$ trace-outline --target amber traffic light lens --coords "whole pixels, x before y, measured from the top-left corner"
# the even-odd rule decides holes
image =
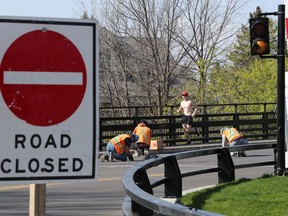
[[[256,53],[261,54],[265,53],[267,51],[268,47],[268,45],[265,41],[261,40],[256,40],[253,44],[253,49]]]

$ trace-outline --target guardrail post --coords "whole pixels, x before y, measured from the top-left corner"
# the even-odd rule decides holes
[[[229,151],[228,148],[221,148],[221,154],[220,152],[217,156],[218,162],[218,168],[219,168],[223,171],[219,171],[218,174],[218,183],[230,182],[235,180],[235,169],[234,164]]]
[[[153,191],[147,174],[146,170],[140,169],[135,173],[134,178],[135,184],[140,188],[146,192],[152,195],[153,195]],[[131,201],[131,210],[138,213],[138,215],[143,216],[153,216],[154,213],[153,210],[149,209],[144,206],[143,206],[132,200]]]
[[[164,174],[167,179],[167,180],[165,183],[165,197],[178,197],[182,196],[182,178],[181,174],[176,157],[174,156],[172,157],[168,157],[166,161],[165,162],[165,172]]]

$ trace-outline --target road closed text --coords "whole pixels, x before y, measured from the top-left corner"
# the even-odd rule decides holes
[[[2,174],[6,174],[15,173],[19,174],[22,173],[32,174],[59,173],[75,173],[80,172],[83,168],[84,164],[82,159],[78,157],[67,157],[69,154],[69,149],[72,145],[72,140],[70,136],[66,134],[61,134],[55,137],[51,134],[45,139],[38,134],[35,134],[30,137],[28,137],[22,134],[15,134],[15,141],[14,145],[15,155],[18,155],[17,152],[20,148],[22,150],[35,149],[43,149],[44,153],[50,149],[63,149],[67,150],[67,154],[62,157],[39,157],[39,158],[35,155],[29,159],[13,158],[4,158],[6,157],[0,159],[0,170]]]

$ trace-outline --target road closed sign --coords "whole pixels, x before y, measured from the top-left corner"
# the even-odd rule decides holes
[[[49,19],[18,18],[0,17],[0,32],[1,36],[0,51],[0,142],[1,149],[0,154],[0,182],[30,181],[35,183],[78,179],[76,180],[94,179],[96,174],[98,127],[97,123],[99,106],[97,89],[98,77],[98,49],[97,45],[98,35],[97,25],[93,21],[62,19]]]

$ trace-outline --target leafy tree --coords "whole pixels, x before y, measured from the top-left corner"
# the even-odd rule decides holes
[[[225,61],[225,55],[228,41],[235,35],[236,28],[232,28],[232,20],[245,2],[245,1],[234,0],[222,1],[198,0],[186,0],[181,6],[183,13],[183,17],[182,28],[179,34],[175,35],[176,39],[181,47],[183,47],[185,54],[185,56],[182,67],[188,68],[186,77],[188,80],[190,74],[196,74],[196,78],[198,82],[198,87],[196,92],[200,103],[207,103],[206,98],[207,85],[209,82],[208,77],[211,70],[218,62]]]
[[[243,70],[239,69],[236,74],[238,74],[241,78],[238,83],[235,94],[239,95],[238,96],[235,102],[241,103],[245,102],[249,103],[266,102],[276,102],[277,92],[277,61],[268,59],[258,59],[260,60],[253,61],[248,68]]]
[[[210,98],[210,104],[229,104],[252,103],[275,103],[277,96],[277,62],[274,58],[272,61],[269,59],[259,59],[252,62],[249,66],[237,69],[233,71],[229,68],[220,67],[214,70],[210,77],[210,82],[208,90]],[[260,109],[264,108],[262,107],[258,106],[253,107],[253,111],[264,111]],[[248,107],[242,107],[243,111],[247,111]],[[251,111],[251,106],[248,110]],[[219,109],[218,112],[222,112]],[[232,106],[231,109],[232,112]]]
[[[269,58],[261,58],[258,56],[251,56],[250,51],[250,36],[248,24],[242,26],[237,34],[235,42],[227,56],[228,56],[228,61],[224,64],[215,66],[209,77],[209,84],[207,90],[207,100],[210,103],[217,103],[221,104],[225,103],[229,104],[234,103],[246,103],[269,102],[276,102],[277,94],[277,60]],[[270,43],[272,56],[276,53],[277,47],[277,23],[270,19]]]

